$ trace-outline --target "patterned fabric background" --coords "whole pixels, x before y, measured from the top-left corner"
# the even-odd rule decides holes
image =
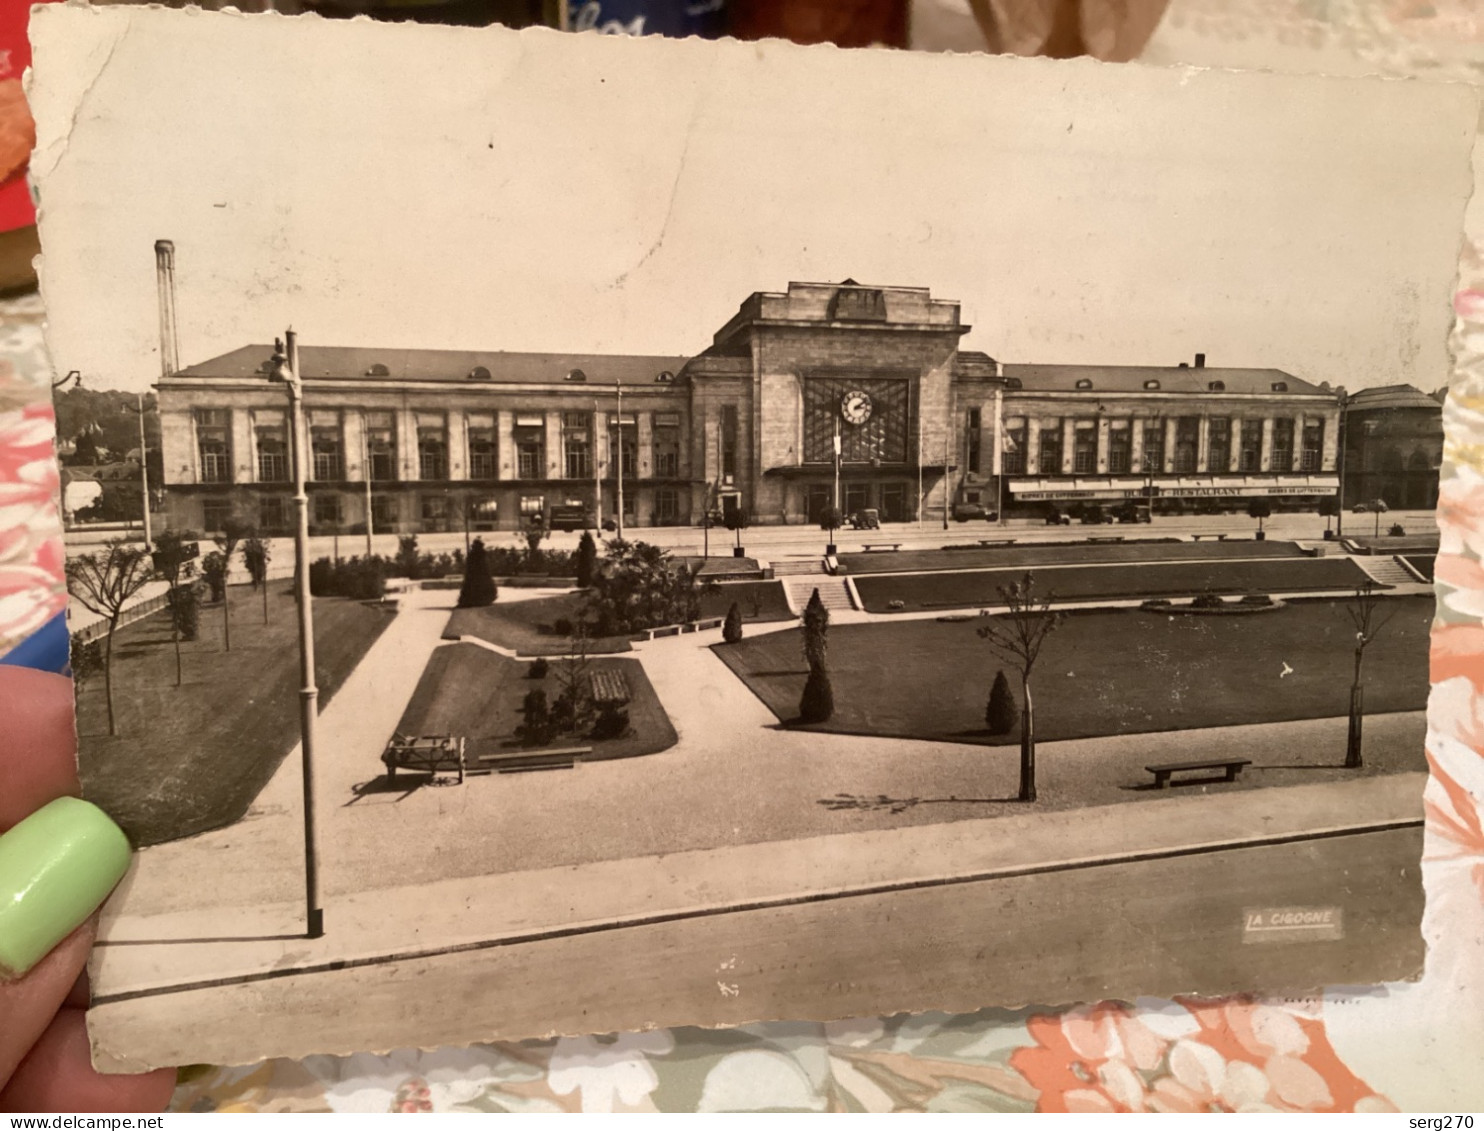
[[[1425,855],[1427,974],[1417,985],[1333,989],[1314,1001],[1157,1001],[958,1016],[929,1015],[825,1024],[779,1023],[725,1031],[680,1030],[453,1049],[183,1070],[173,1107],[181,1111],[934,1110],[952,1111],[1223,1110],[1377,1111],[1479,1107],[1478,1063],[1484,1040],[1484,871],[1484,727],[1479,722],[1484,683],[1484,223],[1474,222],[1457,295],[1457,371],[1445,413],[1449,437],[1439,511],[1438,610],[1433,644]],[[1176,0],[1146,56],[1153,60],[1484,78],[1484,30],[1470,0],[1266,0],[1234,6],[1219,0]],[[0,647],[9,647],[65,606],[40,304],[32,298],[0,307]],[[920,7],[953,16],[954,0],[924,0]]]

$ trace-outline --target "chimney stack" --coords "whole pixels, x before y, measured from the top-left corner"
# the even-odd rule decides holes
[[[178,371],[178,344],[175,305],[175,277],[174,246],[171,240],[157,240],[155,246],[160,327],[160,343],[162,376],[168,379]]]
[[[1195,353],[1195,368],[1204,368],[1206,364],[1206,354],[1202,352]]]

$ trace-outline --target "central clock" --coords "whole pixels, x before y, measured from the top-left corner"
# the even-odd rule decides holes
[[[870,397],[863,391],[857,389],[847,391],[842,394],[840,404],[840,412],[843,419],[847,422],[854,425],[860,425],[864,423],[870,418],[873,406]]]

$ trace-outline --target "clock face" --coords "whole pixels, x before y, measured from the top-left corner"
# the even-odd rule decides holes
[[[858,390],[849,390],[842,394],[840,408],[843,419],[852,424],[859,425],[869,419],[872,411],[872,403],[870,398],[865,392]]]

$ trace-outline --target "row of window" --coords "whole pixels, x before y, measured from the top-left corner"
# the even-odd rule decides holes
[[[1126,419],[1108,421],[1106,471],[1111,474],[1165,472],[1168,454],[1174,473],[1194,474],[1199,468],[1200,416],[1175,418],[1173,452],[1166,453],[1167,427],[1162,419],[1139,422]],[[1258,472],[1262,470],[1263,422],[1259,420],[1234,421],[1230,418],[1208,417],[1206,469],[1210,471]],[[1295,453],[1296,421],[1292,418],[1273,419],[1269,472],[1316,472],[1322,470],[1324,429],[1322,420],[1305,420],[1298,435],[1300,447]],[[1077,475],[1098,473],[1099,420],[1084,418],[1073,421],[1072,469]],[[1039,422],[1037,474],[1061,474],[1064,465],[1064,423],[1057,419]],[[1029,425],[1024,418],[1006,420],[1002,469],[1005,474],[1026,474]],[[966,412],[966,470],[977,474],[983,470],[981,409],[971,408]],[[1142,455],[1136,466],[1132,455],[1134,427],[1141,431]]]
[[[229,411],[208,409],[196,411],[196,433],[201,481],[208,484],[231,482],[232,444]],[[281,414],[255,413],[255,482],[287,482],[290,477],[290,457],[286,422]],[[333,482],[345,478],[343,431],[338,413],[310,412],[309,433],[312,481]],[[365,442],[365,466],[371,482],[400,480],[395,418],[392,412],[369,411],[362,414]],[[449,478],[449,444],[446,418],[442,414],[416,413],[417,478],[428,482]],[[511,438],[517,479],[547,478],[545,417],[540,413],[516,413]],[[593,414],[588,412],[561,413],[561,469],[567,479],[587,479],[593,477]],[[498,479],[497,436],[494,414],[469,414],[466,425],[468,478],[478,482]],[[655,478],[680,477],[680,414],[656,413],[653,420],[651,454]],[[639,448],[636,416],[626,413],[608,427],[609,450],[619,450],[622,475],[637,477]],[[735,408],[730,433],[735,438]],[[730,457],[735,464],[735,439]]]
[[[408,504],[416,504],[416,518],[425,532],[443,532],[467,528],[474,531],[495,530],[498,508],[494,499],[473,499],[461,504],[442,494],[427,494],[407,498],[394,494],[372,494],[372,524],[375,529],[388,530],[404,522]],[[292,499],[279,495],[269,495],[258,498],[257,527],[265,533],[289,533],[295,521]],[[347,523],[343,496],[333,493],[318,493],[310,496],[311,525],[331,531]],[[240,513],[239,504],[232,499],[203,499],[203,525],[208,532],[220,531],[228,520]],[[680,493],[674,488],[657,488],[653,493],[653,522],[661,525],[677,521],[680,514]],[[543,495],[521,495],[517,513],[525,520],[545,513],[547,500]],[[624,503],[626,519],[636,517],[637,499],[629,494]]]

